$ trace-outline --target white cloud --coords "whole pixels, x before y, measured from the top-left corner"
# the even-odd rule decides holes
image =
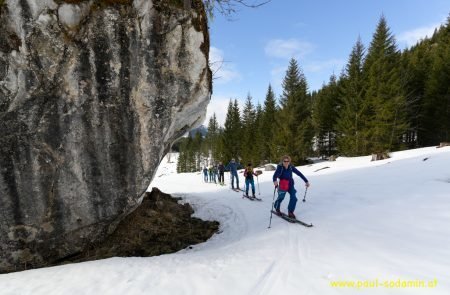
[[[305,56],[313,51],[315,47],[312,43],[300,41],[296,39],[291,38],[286,40],[278,39],[270,40],[265,47],[265,52],[267,56],[286,59],[295,58],[300,58]]]
[[[403,43],[407,46],[409,47],[414,45],[419,41],[425,39],[425,37],[431,37],[435,29],[439,27],[442,23],[436,23],[431,25],[417,28],[412,30],[401,33],[398,37],[398,41]]]
[[[339,75],[346,62],[344,60],[340,59],[329,59],[331,60],[321,61],[311,62],[306,65],[305,66],[305,72],[309,72],[316,73],[325,71],[330,72],[330,70],[335,72],[336,75]]]
[[[204,125],[207,126],[210,119],[215,112],[216,116],[218,122],[220,126],[223,126],[225,121],[228,106],[230,99],[229,97],[217,96],[213,94],[210,102],[207,108],[207,112],[205,121]]]
[[[212,69],[213,75],[214,83],[225,84],[232,81],[241,79],[241,75],[235,68],[234,64],[225,60],[223,51],[215,47],[211,47],[209,56],[211,71]]]

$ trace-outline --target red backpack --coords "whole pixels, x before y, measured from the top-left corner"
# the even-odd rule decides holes
[[[289,186],[290,180],[288,179],[280,179],[279,184],[278,190],[285,191],[289,191]],[[284,169],[285,169],[283,165],[281,164],[282,169],[280,175],[280,177]],[[292,168],[290,164],[288,168],[288,169],[292,171]]]

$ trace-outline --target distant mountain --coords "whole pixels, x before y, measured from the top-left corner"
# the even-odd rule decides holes
[[[194,137],[197,133],[201,133],[202,137],[205,137],[208,131],[207,132],[207,127],[203,125],[202,125],[197,128],[193,129],[190,132],[189,130],[189,135],[190,137]]]

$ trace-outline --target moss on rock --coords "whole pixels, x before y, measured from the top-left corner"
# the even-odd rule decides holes
[[[189,204],[178,204],[179,198],[173,198],[169,195],[161,192],[157,188],[153,188],[151,193],[147,192],[140,206],[123,220],[112,234],[103,242],[91,245],[86,251],[61,262],[64,263],[88,261],[118,256],[121,257],[131,257],[135,256],[142,257],[152,256],[175,252],[192,245],[204,242],[220,229],[218,221],[205,221],[190,216],[195,212]]]

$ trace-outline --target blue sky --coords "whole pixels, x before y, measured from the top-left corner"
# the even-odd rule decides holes
[[[450,12],[450,0],[345,0],[337,1],[313,0],[273,0],[267,4],[255,9],[240,6],[238,12],[230,20],[218,14],[209,22],[211,42],[210,62],[215,73],[213,84],[213,95],[207,112],[206,123],[215,111],[221,126],[224,121],[229,99],[238,99],[242,105],[249,92],[255,104],[259,101],[262,105],[270,82],[278,99],[281,92],[281,83],[291,57],[296,58],[306,77],[310,90],[317,90],[334,73],[338,76],[346,63],[351,50],[359,35],[367,49],[380,17],[383,13],[400,50],[412,45],[420,39],[431,34],[436,27],[445,22]],[[221,63],[220,69],[215,68]]]

